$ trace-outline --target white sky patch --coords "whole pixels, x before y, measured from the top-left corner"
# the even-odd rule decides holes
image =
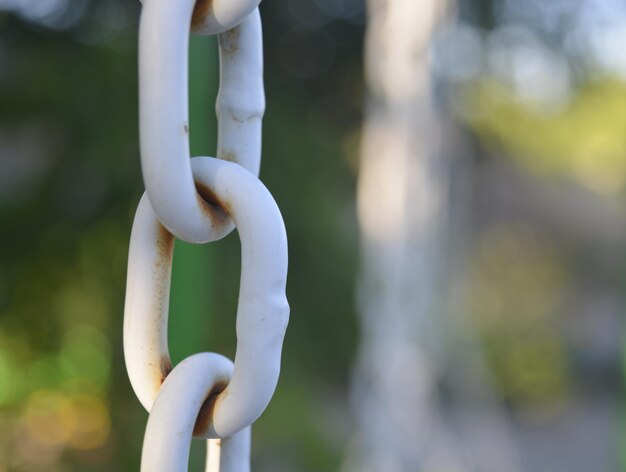
[[[598,66],[608,72],[614,73],[626,79],[626,17],[620,18],[620,22],[613,21],[612,24],[605,25],[601,28],[597,28],[592,31],[589,38],[590,48]]]
[[[519,25],[508,25],[497,29],[489,35],[486,52],[487,58],[488,72],[502,82],[510,85],[521,99],[540,106],[557,106],[563,104],[569,99],[571,92],[571,79],[568,65],[563,56],[543,43],[539,39],[531,30]]]
[[[55,15],[65,10],[70,0],[0,0],[0,9],[12,11],[17,13],[30,21],[39,21],[51,16]]]

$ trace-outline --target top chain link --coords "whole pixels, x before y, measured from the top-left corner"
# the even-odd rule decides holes
[[[147,193],[154,210],[165,227],[178,238],[191,243],[204,243],[220,239],[233,230],[232,221],[216,218],[210,203],[198,195],[194,186],[190,163],[188,109],[188,38],[195,4],[195,0],[144,0],[139,36],[140,126],[140,140],[142,171]],[[240,163],[255,175],[259,173],[261,150],[261,127],[265,106],[263,83],[262,34],[257,0],[245,0],[238,2],[218,0],[211,2],[200,1],[195,11],[209,11],[196,19],[199,30],[205,33],[218,32],[237,24],[219,36],[220,52],[220,89],[216,106],[218,121],[218,158]]]

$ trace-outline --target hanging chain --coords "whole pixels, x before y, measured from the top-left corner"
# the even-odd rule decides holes
[[[140,110],[140,140],[142,169],[147,194],[163,225],[177,237],[187,242],[202,243],[220,239],[233,229],[229,221],[217,217],[205,200],[199,196],[193,184],[189,147],[188,104],[188,42],[190,25],[195,0],[144,0],[139,36]],[[261,150],[261,127],[264,108],[262,42],[260,18],[257,10],[250,14],[250,0],[245,0],[241,17],[229,16],[228,20],[243,22],[219,35],[220,51],[220,89],[217,100],[218,134],[218,158],[239,163],[255,174],[259,173]],[[216,1],[212,4],[215,11],[221,3],[237,4],[231,0]],[[218,20],[206,20],[207,25]]]
[[[142,171],[146,189],[135,215],[130,244],[124,322],[124,356],[132,388],[149,414],[140,469],[145,472],[186,471],[192,435],[209,439],[207,471],[249,472],[250,426],[262,413],[274,394],[279,375],[282,345],[290,311],[285,295],[287,267],[287,243],[283,219],[272,196],[258,178],[261,153],[261,125],[265,105],[262,74],[263,70],[261,24],[257,0],[144,0],[139,39],[140,77],[140,138]],[[204,243],[224,238],[236,225],[241,241],[241,277],[236,327],[238,343],[234,363],[219,354],[201,353],[189,357],[173,368],[169,356],[167,330],[172,257],[175,237],[190,243]],[[201,34],[219,34],[220,84],[216,107],[218,122],[218,158],[200,157],[190,159],[188,115],[188,37],[190,29]]]

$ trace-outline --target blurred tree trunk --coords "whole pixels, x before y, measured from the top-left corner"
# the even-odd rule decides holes
[[[448,212],[449,165],[441,150],[443,125],[433,105],[429,47],[433,31],[447,10],[446,0],[369,0],[365,65],[367,92],[367,111],[363,133],[357,203],[361,235],[361,275],[358,298],[361,326],[361,343],[352,385],[352,402],[356,411],[358,432],[344,467],[344,472],[431,472],[479,470],[517,470],[506,461],[491,460],[493,466],[481,466],[490,460],[469,461],[467,448],[448,425],[450,420],[447,406],[442,407],[439,392],[447,319],[442,299],[447,288],[444,274],[447,261],[443,254]],[[496,425],[484,435],[482,431],[470,431],[477,436],[496,440],[469,441],[482,443],[472,452],[487,456],[498,456],[498,427],[487,407],[476,425]]]
[[[401,472],[431,470],[462,470],[435,412],[435,377],[429,356],[424,347],[426,333],[430,333],[437,305],[440,234],[445,193],[441,162],[437,160],[438,131],[431,99],[431,84],[428,63],[428,47],[432,32],[443,12],[444,0],[370,0],[366,49],[367,115],[363,135],[358,193],[359,222],[362,235],[362,261],[359,297],[362,337],[353,390],[359,425],[359,435],[347,467],[351,471],[367,472],[372,471]]]

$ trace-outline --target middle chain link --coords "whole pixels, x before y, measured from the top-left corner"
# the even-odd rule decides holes
[[[198,185],[210,190],[217,205],[227,210],[237,226],[241,242],[241,276],[236,328],[238,341],[233,377],[226,389],[217,396],[211,421],[201,428],[197,427],[197,435],[204,437],[227,437],[249,425],[262,413],[272,396],[279,377],[282,344],[289,316],[289,308],[285,295],[287,268],[287,241],[282,216],[270,193],[257,178],[239,165],[213,158],[196,158],[191,161]],[[124,326],[124,346],[127,369],[134,391],[144,406],[149,412],[163,382],[172,369],[169,355],[167,335],[171,266],[174,238],[162,225],[145,194],[139,205],[134,221],[129,253],[127,291]]]

